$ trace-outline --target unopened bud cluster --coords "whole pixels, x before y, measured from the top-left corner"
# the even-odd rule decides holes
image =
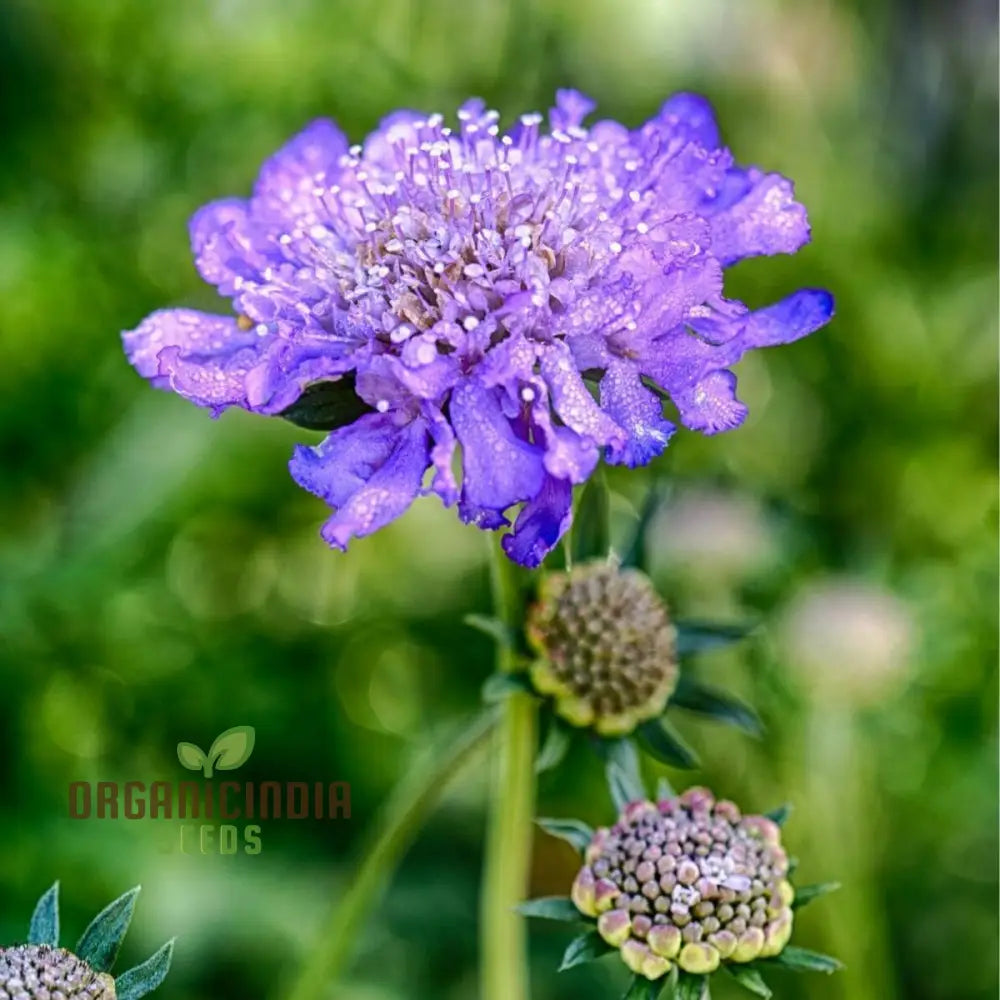
[[[90,966],[66,950],[45,945],[24,945],[0,949],[0,1000],[117,1000],[112,976],[94,971]]]
[[[630,802],[614,826],[596,831],[572,890],[572,901],[585,916],[597,918],[598,932],[609,945],[619,949],[622,959],[633,972],[654,981],[669,972],[673,964],[692,974],[711,974],[722,962],[743,963],[779,954],[791,937],[793,890],[788,880],[788,859],[780,843],[779,826],[763,816],[744,817],[733,803],[716,799],[706,789],[692,788],[676,799]]]
[[[646,575],[603,562],[584,565],[566,573],[551,573],[542,585],[539,602],[530,609],[527,626],[528,639],[538,656],[531,669],[532,682],[538,693],[552,697],[556,714],[575,726],[592,728],[603,735],[624,735],[634,730],[639,723],[662,714],[677,682],[676,632],[663,601]]]

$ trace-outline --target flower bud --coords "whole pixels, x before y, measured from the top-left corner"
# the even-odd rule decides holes
[[[553,698],[554,712],[575,727],[589,727],[606,736],[630,734],[640,723],[662,714],[677,682],[676,633],[665,604],[646,575],[603,562],[580,565],[569,572],[549,574],[542,586],[539,601],[529,611],[526,636],[538,656],[531,668],[531,680],[538,693]]]
[[[0,949],[0,1000],[47,1000],[51,997],[61,997],[67,1000],[116,1000],[114,981],[111,976],[96,971],[67,950],[46,945],[23,945]]]
[[[596,832],[585,854],[587,863],[573,884],[572,898],[578,909],[589,918],[599,914],[597,926],[603,940],[619,950],[629,969],[652,979],[668,970],[672,962],[691,974],[710,974],[723,962],[746,962],[779,954],[791,935],[793,890],[788,879],[788,858],[780,843],[780,828],[769,818],[743,815],[731,801],[717,801],[708,790],[694,787],[679,797],[655,803],[644,801],[627,803],[615,825]]]

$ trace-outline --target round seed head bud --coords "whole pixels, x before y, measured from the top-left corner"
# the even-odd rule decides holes
[[[0,949],[0,1000],[54,1000],[59,997],[65,1000],[116,1000],[115,984],[111,976],[96,972],[80,959],[66,950],[45,945],[25,945]]]
[[[708,790],[694,787],[675,799],[629,803],[613,827],[597,830],[585,855],[585,864],[574,884],[573,899],[580,911],[591,918],[599,911],[597,929],[607,944],[619,949],[622,959],[633,972],[655,980],[675,965],[692,974],[710,974],[723,962],[736,963],[778,955],[791,937],[794,892],[788,879],[788,859],[780,843],[780,827],[764,817],[742,815],[733,802],[716,801]],[[596,907],[595,886],[614,909]]]
[[[604,562],[581,565],[566,573],[551,573],[543,583],[538,601],[529,611],[526,636],[538,656],[530,671],[535,690],[553,699],[555,713],[574,726],[592,728],[602,735],[624,735],[634,730],[640,723],[662,714],[677,683],[676,632],[663,601],[645,574]]]

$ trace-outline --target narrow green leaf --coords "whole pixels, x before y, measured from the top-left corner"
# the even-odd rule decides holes
[[[664,978],[651,981],[642,976],[637,975],[633,979],[622,999],[623,1000],[659,1000],[667,983]]]
[[[583,922],[587,919],[577,908],[570,898],[553,896],[534,899],[523,902],[517,907],[517,911],[524,916],[566,922]]]
[[[813,971],[831,974],[844,968],[843,964],[838,960],[830,956],[795,946],[790,945],[785,947],[779,955],[763,961],[794,971]]]
[[[626,568],[645,569],[645,561],[646,544],[649,528],[656,514],[665,500],[668,488],[663,480],[653,481],[644,500],[634,532],[625,550],[622,560],[622,566]]]
[[[539,818],[534,821],[538,826],[546,832],[567,842],[582,854],[586,849],[594,835],[594,830],[582,821],[571,819]]]
[[[606,558],[610,551],[610,504],[608,490],[602,473],[598,472],[589,479],[584,487],[574,516],[571,534],[571,558],[574,564]]]
[[[504,622],[495,617],[476,613],[464,615],[463,620],[464,624],[481,632],[486,635],[503,648],[508,649],[513,648],[515,644],[513,632]]]
[[[595,929],[586,932],[573,939],[566,948],[558,971],[563,971],[576,966],[602,957],[615,949],[610,947]]]
[[[597,743],[598,750],[605,760],[607,782],[616,806],[619,810],[624,803],[644,799],[647,795],[641,772],[640,759],[634,742],[630,737],[616,739],[600,739]]]
[[[113,965],[126,934],[133,915],[136,899],[141,887],[136,886],[109,904],[96,916],[84,932],[75,949],[77,956],[99,972],[108,972]]]
[[[819,898],[840,889],[842,883],[834,882],[819,883],[795,888],[795,899],[792,904],[792,909],[799,909]]]
[[[562,762],[569,748],[571,741],[571,733],[553,716],[550,720],[545,740],[536,759],[535,767],[536,773],[541,773],[557,766]]]
[[[670,699],[670,704],[694,713],[706,716],[720,722],[732,725],[755,737],[762,737],[765,727],[756,712],[739,699],[682,672],[675,690]]]
[[[680,657],[730,645],[745,638],[757,627],[756,623],[732,624],[723,624],[695,621],[676,622],[677,632],[677,652]]]
[[[676,792],[666,776],[661,776],[658,780],[656,793],[658,802],[676,797]]]
[[[770,819],[779,826],[783,826],[790,816],[793,810],[793,805],[790,803],[786,803],[765,813],[765,817]]]
[[[482,695],[484,702],[491,704],[501,701],[513,693],[532,692],[530,681],[526,673],[522,672],[514,673],[496,673],[489,676],[483,684]]]
[[[751,965],[725,963],[723,967],[740,985],[753,994],[766,1000],[772,997],[772,992],[763,979],[759,971]]]
[[[699,760],[697,755],[665,719],[659,719],[644,723],[639,729],[640,738],[645,748],[657,759],[666,764],[683,769],[690,769],[698,766]]]
[[[30,922],[28,943],[34,945],[49,945],[57,948],[59,939],[59,884],[57,880],[41,897],[36,906]]]
[[[140,1000],[160,986],[168,974],[172,959],[175,939],[171,939],[145,962],[127,971],[115,979],[116,1000]]]
[[[685,972],[680,972],[678,979],[675,994],[677,1000],[710,1000],[709,977],[704,975],[695,975]]]

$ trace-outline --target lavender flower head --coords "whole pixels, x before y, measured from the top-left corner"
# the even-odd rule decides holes
[[[560,91],[545,132],[540,114],[524,115],[510,131],[500,132],[497,113],[472,100],[460,108],[454,131],[437,115],[393,113],[359,146],[351,146],[331,121],[316,121],[265,162],[250,198],[215,201],[196,213],[189,228],[200,275],[233,301],[234,316],[214,316],[182,308],[157,311],[123,337],[128,357],[141,375],[215,412],[236,405],[261,414],[282,415],[320,385],[348,393],[354,412],[323,425],[332,432],[317,447],[298,447],[289,465],[294,479],[334,508],[322,536],[338,549],[390,522],[422,492],[434,492],[466,521],[492,531],[507,526],[509,508],[522,505],[502,544],[510,559],[537,566],[569,527],[573,486],[587,480],[602,455],[610,463],[639,467],[662,453],[676,427],[663,415],[663,398],[669,396],[684,426],[710,434],[737,427],[747,415],[730,368],[748,349],[791,342],[822,326],[832,315],[832,298],[822,290],[802,290],[758,312],[723,297],[723,268],[747,256],[795,252],[810,238],[806,214],[786,178],[735,165],[704,98],[679,93],[637,131],[610,120],[583,125],[595,105],[576,91]]]

